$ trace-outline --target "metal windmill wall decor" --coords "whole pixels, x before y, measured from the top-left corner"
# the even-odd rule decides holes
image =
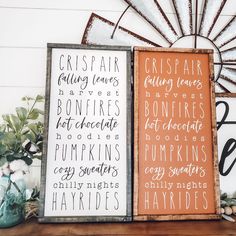
[[[117,45],[175,47],[203,48],[209,48],[214,49],[214,56],[215,78],[216,92],[236,92],[236,17],[235,13],[222,24],[221,19],[222,12],[229,0],[168,0],[176,15],[176,18],[170,18],[166,12],[163,4],[161,5],[159,0],[122,0],[129,4],[115,24],[109,20],[94,13],[91,15],[84,32],[82,43],[87,44],[100,44]],[[128,25],[123,28],[120,24],[121,19],[125,16],[128,8],[133,9],[135,13],[139,15],[143,20],[145,24],[151,25],[155,31],[159,34],[162,40],[150,40],[144,37],[139,34],[127,29]]]

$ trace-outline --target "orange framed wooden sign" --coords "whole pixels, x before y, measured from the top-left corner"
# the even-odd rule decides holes
[[[137,47],[134,49],[135,71],[135,85],[134,89],[135,95],[134,121],[135,119],[134,141],[134,220],[176,220],[199,219],[216,219],[220,218],[219,184],[216,139],[216,126],[215,103],[213,76],[213,50],[148,48]]]

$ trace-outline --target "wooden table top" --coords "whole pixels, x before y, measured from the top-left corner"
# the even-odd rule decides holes
[[[39,224],[36,219],[33,219],[24,223],[8,229],[0,229],[0,236],[26,236],[30,235],[35,236],[59,236],[94,235],[166,235],[164,236],[173,235],[199,235],[215,235],[213,236],[222,235],[236,235],[236,223],[229,222],[224,220],[216,221],[192,221],[158,222],[143,222],[121,223],[84,223],[62,224]]]

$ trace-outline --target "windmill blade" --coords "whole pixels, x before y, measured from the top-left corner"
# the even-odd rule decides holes
[[[205,0],[203,11],[202,19],[201,21],[199,34],[202,36],[209,37],[210,34],[221,12],[227,0]]]
[[[224,85],[223,86],[220,80],[220,77],[219,80],[215,82],[215,92],[218,93],[230,93],[230,89],[229,91]]]
[[[230,81],[221,77],[219,77],[219,79],[217,81],[218,85],[220,85],[221,89],[225,90],[223,92],[231,93],[235,93],[236,91],[236,85]]]
[[[176,0],[172,0],[175,9],[179,24],[182,35],[188,35],[192,34],[193,29],[192,26],[192,0],[184,0],[180,1]]]
[[[176,32],[168,19],[168,18],[158,3],[157,0],[125,0],[134,10],[142,16],[145,20],[151,24],[166,41],[170,44],[172,44],[179,38]]]
[[[235,68],[223,67],[220,75],[220,78],[226,81],[231,84],[232,89],[234,86],[234,91],[236,88],[236,70]]]
[[[216,82],[217,88],[223,90],[221,91],[217,91],[216,89],[216,92],[223,92],[232,93],[236,93],[236,68],[234,67],[227,67],[223,66],[221,73],[219,77]]]
[[[232,41],[232,40],[236,39],[236,16],[234,16],[220,32],[213,40],[218,47],[220,48]]]
[[[159,45],[127,29],[120,26],[118,26],[112,38],[111,37],[112,34],[114,30],[115,24],[112,22],[96,14],[92,13],[84,32],[83,38],[82,39],[82,43],[85,44],[116,45],[129,46],[133,45],[142,46],[154,46],[159,47]]]
[[[234,62],[235,64],[236,60],[236,47],[234,47],[223,51],[221,51],[221,55],[223,63],[226,62]]]
[[[221,83],[217,81],[216,83],[215,81],[215,93],[230,93],[230,91],[221,84]]]

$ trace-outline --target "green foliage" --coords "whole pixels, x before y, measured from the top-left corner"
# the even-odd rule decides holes
[[[28,165],[32,165],[32,158],[40,158],[41,156],[42,149],[43,127],[43,123],[41,122],[44,112],[36,107],[38,103],[44,102],[44,97],[39,95],[35,98],[29,97],[23,97],[22,100],[26,103],[26,107],[16,107],[16,114],[6,114],[2,116],[4,123],[0,125],[0,166],[4,165],[5,162],[10,162],[17,159],[21,159],[25,161]]]

